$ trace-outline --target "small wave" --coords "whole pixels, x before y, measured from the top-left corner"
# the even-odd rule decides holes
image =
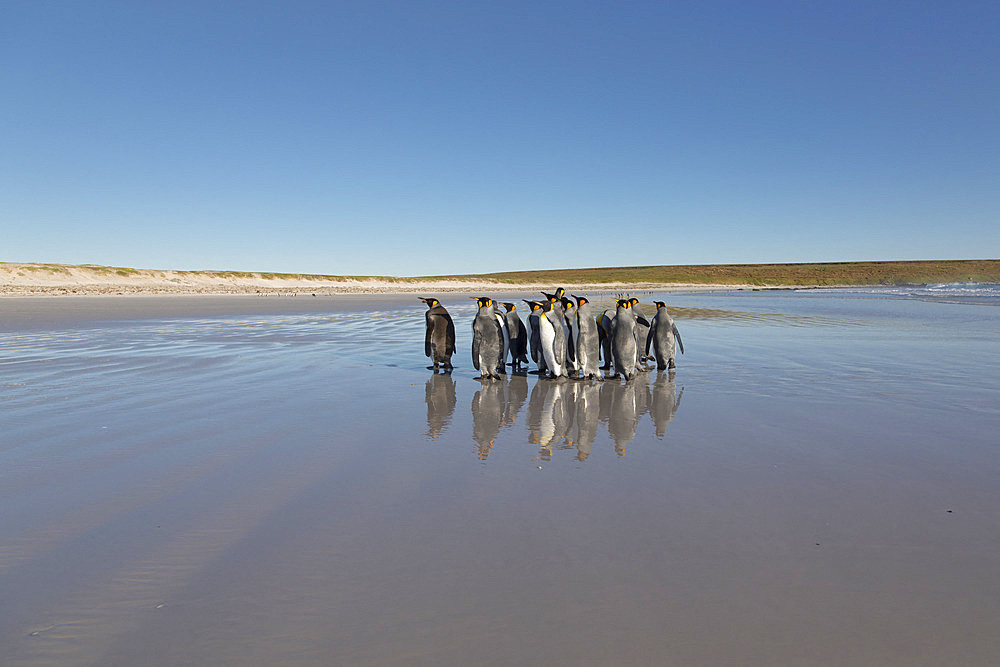
[[[881,286],[813,289],[796,291],[800,293],[820,293],[842,295],[855,295],[865,297],[894,298],[929,300],[953,303],[970,303],[992,305],[1000,305],[1000,284],[982,283],[944,283],[940,284],[894,286]]]

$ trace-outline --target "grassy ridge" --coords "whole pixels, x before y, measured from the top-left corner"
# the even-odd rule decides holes
[[[506,272],[470,275],[449,275],[414,277],[406,280],[481,280],[512,284],[537,283],[579,283],[583,284],[626,283],[746,284],[764,286],[794,285],[817,286],[858,285],[885,285],[966,282],[1000,283],[1000,260],[932,260],[922,261],[849,262],[825,263],[693,265],[617,267]]]

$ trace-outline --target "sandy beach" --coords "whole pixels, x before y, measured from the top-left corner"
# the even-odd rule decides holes
[[[281,274],[230,271],[208,272],[134,269],[64,265],[50,265],[23,263],[0,263],[0,296],[191,295],[311,296],[316,295],[349,294],[480,293],[499,290],[536,291],[553,288],[549,283],[527,284],[515,286],[479,280],[471,281],[440,280],[404,281],[387,278],[339,279],[321,276],[288,276]],[[730,289],[750,286],[677,284],[668,286],[654,283],[612,283],[599,284],[565,283],[566,288],[581,291],[606,291],[666,289],[689,290]]]
[[[303,665],[617,664],[988,665],[999,661],[1000,576],[997,569],[1000,459],[994,442],[1000,429],[1000,302],[994,290],[871,290],[790,292],[662,292],[672,308],[687,349],[674,373],[651,372],[630,383],[540,380],[529,374],[481,384],[469,360],[473,304],[463,292],[441,297],[457,322],[458,350],[452,375],[433,374],[422,352],[424,306],[411,294],[256,299],[243,296],[20,297],[0,300],[0,642],[4,665],[298,664]]]

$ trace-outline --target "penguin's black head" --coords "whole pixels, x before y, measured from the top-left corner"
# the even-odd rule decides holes
[[[666,307],[666,306],[665,302],[661,301],[654,301],[654,305],[658,308],[662,308]]]
[[[554,294],[547,293],[545,292],[541,292],[550,302],[554,302],[558,300],[558,297]]]
[[[575,305],[571,299],[564,297],[560,297],[560,301],[564,308],[567,309]]]
[[[433,307],[439,303],[438,300],[432,297],[428,298],[422,297],[418,298],[425,303],[429,307]]]
[[[573,295],[570,295],[577,300],[577,305],[580,306],[585,305],[583,304],[589,303],[589,300],[585,297]]]
[[[555,301],[550,298],[550,300],[542,303],[541,308],[543,312],[550,312]]]
[[[628,299],[629,305],[632,306],[638,305],[639,301],[638,299],[633,297],[633,298]]]
[[[525,299],[522,300],[528,304],[532,312],[541,308],[541,304],[539,302]]]
[[[493,303],[491,298],[487,297],[469,297],[476,300],[479,307],[489,307]]]
[[[501,302],[507,312],[510,312],[515,310],[517,306],[513,303],[509,302]]]
[[[564,298],[565,292],[564,288],[560,287],[557,287],[555,291],[555,295],[560,299]]]

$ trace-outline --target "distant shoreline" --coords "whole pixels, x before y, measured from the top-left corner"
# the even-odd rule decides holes
[[[910,285],[969,282],[1000,283],[1000,260],[943,260],[932,261],[735,265],[618,267],[402,278],[385,276],[343,276],[230,271],[185,271],[138,269],[105,266],[20,263],[0,263],[0,296],[196,295],[200,294],[273,296],[347,294],[386,294],[521,291],[530,292],[562,285],[566,290],[616,292],[648,290],[671,291],[768,290],[842,287]]]

